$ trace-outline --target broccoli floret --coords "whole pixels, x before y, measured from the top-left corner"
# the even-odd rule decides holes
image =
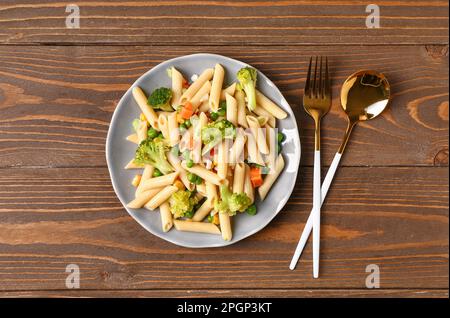
[[[214,202],[214,209],[220,213],[227,213],[231,216],[236,214],[236,212],[244,212],[251,204],[251,199],[244,193],[232,193],[226,185],[220,185],[220,193],[221,199]]]
[[[185,190],[179,190],[172,195],[169,200],[170,209],[175,218],[184,217],[184,216],[188,217],[192,217],[192,213],[194,209],[194,206],[198,203],[198,199],[194,196],[192,192]]]
[[[162,139],[158,138],[152,139],[148,138],[141,142],[136,151],[135,156],[134,162],[140,164],[150,164],[164,174],[167,174],[173,171],[172,166],[168,163],[165,152],[168,150]]]
[[[237,74],[237,78],[239,82],[241,87],[244,91],[247,97],[247,106],[250,111],[253,111],[256,107],[256,89],[257,73],[255,69],[249,67],[245,67],[240,69]]]
[[[171,108],[170,102],[172,97],[172,93],[171,89],[165,87],[161,87],[154,90],[148,99],[148,104],[153,108],[157,110],[159,109],[165,111],[173,111],[172,106]]]
[[[201,137],[202,141],[205,146],[203,149],[202,154],[204,155],[207,153],[223,140],[223,138],[228,139],[233,139],[236,135],[236,129],[232,123],[225,119],[219,121],[210,123],[203,128],[201,132]]]

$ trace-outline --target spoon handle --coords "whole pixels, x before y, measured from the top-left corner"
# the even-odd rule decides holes
[[[309,216],[297,246],[289,267],[291,270],[295,269],[297,263],[305,246],[313,227],[313,217],[314,207]],[[322,205],[324,201],[329,189],[336,171],[338,167],[342,154],[338,152],[336,153],[328,171],[325,178],[321,188],[321,200],[320,205]]]

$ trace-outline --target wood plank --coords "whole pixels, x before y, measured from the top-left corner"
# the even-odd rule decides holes
[[[44,46],[39,47],[1,46],[0,53],[0,167],[35,166],[55,167],[68,166],[105,166],[104,145],[109,122],[118,100],[133,81],[146,71],[162,61],[178,56],[198,52],[218,53],[245,61],[260,69],[275,82],[294,109],[300,129],[302,148],[302,165],[312,165],[313,133],[313,122],[303,111],[300,103],[309,56],[317,54],[329,55],[333,80],[334,102],[332,109],[323,122],[322,144],[323,164],[328,165],[339,145],[346,125],[345,118],[340,108],[339,93],[340,85],[348,75],[357,70],[370,68],[385,72],[392,85],[393,101],[388,111],[381,117],[359,126],[355,131],[342,164],[347,166],[388,165],[448,166],[448,46],[426,46],[420,47],[398,46],[377,48],[356,46],[336,47],[317,46],[313,47],[200,47],[170,47],[132,46],[128,47]]]
[[[47,291],[18,291],[0,292],[0,298],[37,298],[35,297],[56,298],[73,297],[116,298],[120,297],[131,298],[147,297],[154,298],[204,298],[208,297],[219,298],[252,298],[256,297],[261,298],[269,297],[288,298],[304,298],[315,297],[338,298],[346,297],[359,298],[399,298],[448,298],[448,289],[239,289],[225,290],[221,289],[207,290],[191,290],[169,289],[158,290],[69,290]]]
[[[366,24],[366,7],[370,2],[350,1],[315,1],[311,0],[289,1],[92,1],[76,1],[80,9],[81,20],[79,29],[67,29],[65,21],[69,13],[65,12],[67,3],[55,0],[49,1],[3,0],[0,6],[0,42],[7,44],[23,43],[143,43],[205,45],[232,45],[302,44],[448,44],[448,2],[441,0],[428,1],[380,0],[376,2],[380,6],[381,29],[367,29]]]
[[[318,281],[312,278],[311,245],[307,246],[303,257],[295,271],[289,271],[288,265],[298,238],[311,208],[311,176],[312,168],[301,168],[297,185],[288,203],[280,214],[263,230],[251,237],[226,248],[206,249],[190,249],[178,247],[149,234],[127,215],[114,194],[105,168],[67,168],[63,169],[7,168],[0,169],[0,291],[65,290],[65,269],[68,264],[79,264],[81,273],[81,289],[178,289],[182,290],[241,289],[243,280],[247,289],[269,288],[274,289],[365,289],[366,265],[378,264],[381,274],[380,284],[382,289],[448,289],[449,224],[448,219],[448,167],[420,167],[412,168],[390,167],[344,167],[339,170],[323,210],[321,277]]]

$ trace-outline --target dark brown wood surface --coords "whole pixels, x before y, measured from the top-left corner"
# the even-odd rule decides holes
[[[449,250],[448,193],[448,3],[444,1],[378,1],[381,11],[381,29],[365,29],[366,3],[358,1],[277,1],[188,1],[80,2],[81,29],[65,29],[65,3],[53,1],[1,1],[0,13],[0,297],[70,297],[74,296],[183,297],[266,297],[270,296],[291,297],[448,297]],[[128,215],[114,194],[106,167],[104,148],[109,121],[119,99],[133,81],[153,66],[169,58],[197,52],[219,53],[252,64],[272,79],[293,107],[300,129],[302,148],[302,161],[296,187],[284,210],[262,231],[232,246],[215,249],[188,249],[175,246],[148,233]],[[360,126],[356,129],[323,208],[321,279],[311,278],[312,263],[311,246],[307,246],[296,271],[289,271],[288,264],[311,207],[313,123],[302,110],[301,98],[309,55],[327,55],[330,59],[333,82],[333,108],[323,122],[323,163],[325,172],[340,142],[345,126],[345,118],[339,107],[339,89],[345,78],[355,70],[371,68],[384,72],[391,83],[393,98],[389,109],[381,117]],[[79,264],[81,272],[81,287],[78,291],[65,289],[66,265]],[[381,290],[365,289],[366,267],[370,264],[380,265]]]

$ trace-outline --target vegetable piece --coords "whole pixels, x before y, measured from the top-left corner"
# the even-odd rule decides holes
[[[159,133],[159,132],[152,127],[151,127],[147,130],[147,134],[148,138],[153,139],[157,137]]]
[[[219,118],[219,114],[217,112],[214,112],[210,113],[210,118],[214,121],[215,121]]]
[[[155,177],[159,177],[163,175],[158,169],[155,169],[152,176]]]
[[[172,97],[172,93],[171,89],[165,87],[162,87],[155,89],[149,97],[147,102],[153,109],[157,110],[159,109],[165,111],[173,111],[172,106],[171,108],[170,102]]]
[[[188,119],[192,116],[194,112],[192,104],[189,102],[187,102],[181,109],[180,113],[182,118],[187,119]]]
[[[251,205],[247,208],[246,213],[253,216],[254,215],[256,215],[257,211],[257,209],[255,205],[253,204]]]
[[[284,141],[285,137],[283,133],[279,132],[277,134],[277,141],[280,143]]]
[[[194,207],[198,202],[198,200],[195,195],[191,192],[186,190],[179,190],[172,195],[169,199],[170,210],[175,217],[176,218],[188,216],[193,213]]]
[[[188,128],[192,126],[190,125],[192,125],[190,120],[188,118],[184,123],[184,125]]]
[[[220,213],[227,213],[231,216],[236,214],[236,212],[244,212],[251,204],[251,199],[244,193],[232,193],[226,185],[220,185],[220,200],[216,199],[214,203],[214,209]]]
[[[139,184],[141,180],[141,177],[143,177],[139,174],[137,174],[132,180],[132,182],[131,182],[134,187],[137,187]]]
[[[202,141],[205,146],[202,151],[202,155],[206,154],[218,144],[222,141],[223,138],[228,139],[233,139],[236,135],[236,129],[231,122],[225,119],[216,122],[210,123],[202,129],[201,133],[201,137]]]
[[[200,177],[192,173],[188,173],[187,177],[188,181],[192,183],[197,185],[202,183],[203,179]]]
[[[226,109],[222,108],[219,108],[217,112],[218,116],[224,117],[226,114]]]
[[[186,162],[186,166],[189,168],[192,168],[194,165],[194,163],[192,159],[188,159]]]
[[[156,168],[163,174],[167,174],[173,171],[172,166],[168,163],[165,152],[168,150],[162,139],[156,138],[152,140],[148,138],[141,142],[136,151],[135,156],[134,162],[138,164],[149,164]]]
[[[252,167],[250,170],[250,179],[252,184],[254,188],[261,186],[263,182],[262,176],[261,169],[257,167]]]
[[[132,124],[133,128],[136,133],[138,132],[138,130],[140,123],[140,119],[137,118],[133,120]]]
[[[253,111],[256,107],[256,88],[257,74],[256,70],[250,67],[246,67],[240,69],[237,73],[237,78],[239,82],[241,87],[244,91],[247,98],[247,106],[250,111]]]

